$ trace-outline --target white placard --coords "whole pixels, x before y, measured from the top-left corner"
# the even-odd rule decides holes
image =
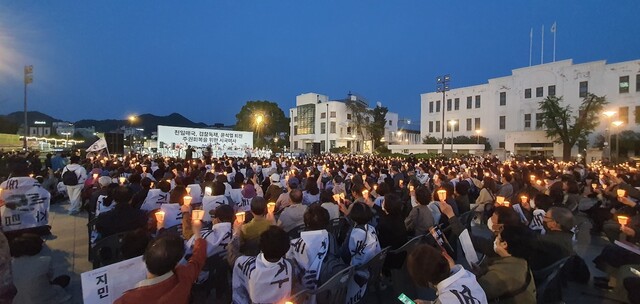
[[[112,303],[122,295],[126,291],[134,288],[136,284],[146,278],[146,267],[141,256],[133,258],[86,272],[81,274],[81,283],[84,303],[101,304],[108,304]]]
[[[190,189],[189,195],[193,198],[192,199],[191,204],[197,204],[202,203],[202,195],[201,186],[198,184],[191,184],[186,187]]]
[[[477,264],[479,260],[476,252],[470,237],[468,229],[466,229],[460,234],[459,238],[465,257],[469,265],[476,264]]]
[[[163,155],[184,157],[187,146],[198,149],[205,148],[211,146],[214,156],[219,157],[226,153],[228,156],[237,157],[244,157],[247,150],[253,149],[253,132],[234,131],[213,129],[194,128],[190,128],[170,126],[164,126],[158,125],[158,147]]]
[[[627,250],[636,254],[640,255],[640,247],[637,246],[631,243],[624,241],[626,242],[615,240],[614,243],[615,244]]]
[[[180,205],[176,203],[168,203],[160,205],[160,209],[165,212],[164,221],[164,228],[170,228],[177,225],[181,225],[182,221],[183,215],[180,209]]]
[[[163,192],[159,189],[149,189],[147,196],[140,209],[145,211],[149,211],[154,210],[160,208],[162,204],[165,204],[169,202],[169,193]]]
[[[515,204],[511,206],[518,214],[520,218],[522,223],[526,223],[527,221],[527,220],[521,207],[521,205],[517,204]]]
[[[0,185],[2,191],[0,195],[0,210],[2,231],[13,231],[43,226],[48,225],[49,210],[50,202],[50,193],[46,190],[34,179],[30,177],[14,177],[3,182]]]
[[[223,205],[223,204],[227,206],[228,202],[227,198],[223,195],[219,195],[217,196],[204,196],[203,199],[202,205],[204,212],[205,210],[204,215],[202,221],[205,222],[210,222],[212,221],[209,212],[216,209],[218,206]]]

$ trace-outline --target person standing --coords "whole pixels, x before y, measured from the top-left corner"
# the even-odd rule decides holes
[[[70,206],[68,213],[70,215],[75,215],[80,212],[81,202],[81,192],[83,188],[84,183],[87,178],[87,173],[85,168],[78,164],[80,157],[76,155],[70,156],[70,164],[64,167],[62,173],[62,177],[64,185],[65,184],[69,198]],[[71,175],[72,172],[76,176],[75,180]],[[70,172],[70,175],[65,173]]]

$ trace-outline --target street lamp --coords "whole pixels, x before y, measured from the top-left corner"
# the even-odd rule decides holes
[[[261,139],[260,138],[260,129],[265,119],[264,115],[262,114],[256,114],[255,117],[256,136],[257,140]]]
[[[474,132],[477,134],[477,144],[479,144],[479,138],[481,131],[482,130],[478,129]]]
[[[615,157],[617,163],[619,159],[619,133],[618,129],[623,123],[623,122],[618,120],[618,121],[611,122],[613,126],[616,127],[616,159]]]
[[[444,155],[445,135],[444,125],[445,121],[445,105],[446,91],[450,90],[449,84],[450,80],[450,76],[451,75],[447,74],[443,76],[438,76],[436,79],[437,84],[436,86],[437,92],[442,92],[443,97],[442,98],[441,111],[442,109],[442,122],[443,126],[442,135],[442,139],[441,150]]]
[[[607,144],[605,148],[605,155],[610,161],[611,159],[611,133],[609,127],[611,117],[612,117],[618,113],[615,111],[606,111],[602,113],[604,114],[603,115],[607,117],[607,122],[605,130],[605,135],[607,139]]]
[[[133,142],[134,140],[134,130],[133,126],[135,122],[136,122],[138,118],[134,115],[131,115],[127,118],[130,124],[130,147],[133,152],[134,146]]]
[[[450,120],[449,123],[451,127],[451,154],[453,155],[453,138],[454,126],[458,123],[454,120]]]
[[[27,85],[33,83],[33,67],[34,66],[30,65],[24,67],[24,129],[23,148],[26,152],[27,148],[28,125],[27,114]]]

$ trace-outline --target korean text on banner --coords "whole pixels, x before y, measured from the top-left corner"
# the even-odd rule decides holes
[[[2,231],[13,231],[49,225],[48,223],[50,200],[50,193],[42,187],[36,180],[30,177],[14,177],[7,180],[0,184],[2,191],[0,195],[0,210]]]
[[[108,304],[112,303],[122,295],[126,291],[134,288],[136,284],[146,278],[146,267],[141,256],[133,258],[86,272],[81,274],[81,283],[84,303],[101,304]]]

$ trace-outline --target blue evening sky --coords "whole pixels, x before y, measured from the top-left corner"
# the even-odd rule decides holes
[[[178,112],[197,122],[233,124],[238,111],[247,100],[270,100],[278,103],[285,112],[294,105],[296,95],[309,92],[325,94],[334,99],[344,98],[350,90],[362,95],[373,105],[379,101],[404,118],[419,119],[420,93],[434,90],[436,76],[445,72],[452,75],[452,88],[483,83],[489,78],[509,75],[512,69],[529,65],[529,29],[534,28],[533,63],[540,63],[541,25],[545,26],[545,61],[551,61],[553,37],[548,28],[557,20],[557,60],[572,58],[577,63],[599,60],[618,62],[640,58],[640,0],[606,1],[523,1],[504,0],[444,1],[422,0],[380,1],[333,0],[319,1],[295,0],[128,1],[70,1],[0,0],[0,114],[22,110],[22,69],[25,64],[34,64],[34,83],[29,86],[29,108],[66,120],[122,118],[131,113],[150,113],[161,115]]]

